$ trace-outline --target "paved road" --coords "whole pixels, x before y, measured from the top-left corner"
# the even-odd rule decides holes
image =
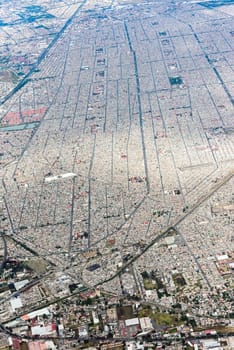
[[[25,76],[12,90],[12,91],[5,96],[0,100],[0,105],[4,104],[4,103],[17,93],[28,81],[30,77],[35,71],[40,64],[45,58],[50,50],[55,44],[64,32],[72,22],[73,20],[83,7],[86,4],[87,0],[83,0],[83,1],[71,17],[69,18],[61,29],[55,36],[48,46],[41,54],[38,58],[37,61],[30,70]]]
[[[7,244],[5,236],[4,238],[4,233],[0,233],[0,239],[2,240],[3,246],[3,257],[1,262],[0,263],[0,272],[2,268],[3,270],[7,257]]]

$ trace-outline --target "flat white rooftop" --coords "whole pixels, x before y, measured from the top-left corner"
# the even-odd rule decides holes
[[[62,174],[55,176],[53,176],[45,177],[45,182],[50,182],[57,181],[63,179],[74,177],[78,176],[74,173],[64,173],[66,174]]]

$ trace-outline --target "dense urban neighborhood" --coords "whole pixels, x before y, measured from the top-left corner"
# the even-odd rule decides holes
[[[1,0],[0,5],[0,239],[0,350],[98,349],[129,350],[161,349],[234,350],[234,107],[234,2],[229,0],[219,1],[160,0],[156,1],[126,0],[35,0],[13,1]]]

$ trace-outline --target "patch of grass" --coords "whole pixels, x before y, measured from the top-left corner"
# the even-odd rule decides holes
[[[139,310],[138,311],[138,317],[149,317],[157,323],[157,324],[167,326],[171,326],[179,324],[179,323],[175,316],[167,313],[157,312],[153,312],[153,310],[148,306],[146,306]]]
[[[15,72],[11,71],[10,73],[11,75],[12,83],[14,83],[14,84],[18,82],[20,80],[19,77]]]
[[[28,267],[32,270],[37,274],[42,274],[46,273],[48,264],[42,259],[38,258],[34,258],[36,259],[31,259],[27,261],[24,262],[24,265]]]
[[[147,290],[153,290],[157,288],[157,286],[156,282],[150,279],[145,279],[143,280],[144,286],[144,288]]]
[[[177,287],[184,287],[186,284],[186,282],[182,274],[183,273],[175,273],[177,274],[173,274],[172,277],[174,282]]]
[[[179,85],[183,84],[183,82],[182,78],[178,76],[179,77],[169,77],[170,83],[172,85]]]
[[[151,318],[157,322],[157,324],[162,325],[171,326],[175,324],[176,322],[175,316],[174,318],[173,315],[171,315],[167,313],[161,313],[159,312],[154,314],[152,312]]]
[[[216,333],[226,334],[233,333],[234,331],[234,327],[230,327],[222,326],[224,327],[220,326],[221,327],[217,326],[219,327],[212,327],[218,332]]]
[[[144,306],[139,310],[138,311],[138,315],[139,319],[141,317],[150,317],[152,313],[152,308],[151,310],[150,306]]]

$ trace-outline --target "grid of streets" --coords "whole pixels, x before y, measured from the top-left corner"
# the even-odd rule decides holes
[[[153,294],[146,296],[142,276],[145,269],[155,269],[167,288],[179,298],[192,297],[198,292],[205,298],[218,288],[233,288],[233,275],[222,274],[217,257],[227,255],[231,262],[234,258],[233,217],[233,120],[234,68],[232,17],[229,13],[206,8],[198,3],[189,4],[142,3],[122,6],[115,1],[107,6],[96,7],[87,0],[28,77],[25,83],[2,104],[2,117],[0,130],[2,194],[2,229],[7,242],[8,255],[21,259],[39,257],[48,265],[45,275],[39,276],[54,292],[46,299],[52,302],[55,296],[69,296],[69,291],[58,286],[56,279],[59,272],[67,273],[70,282],[82,283],[88,287],[99,286],[108,291],[120,293],[125,279],[125,289],[137,289],[140,294],[166,306],[169,301]],[[182,274],[188,286],[178,296],[172,279],[175,273]],[[229,312],[232,306],[226,302],[224,310],[220,300],[220,312]],[[215,300],[210,299],[209,310],[219,307]],[[34,306],[42,303],[36,295]],[[48,269],[51,273],[47,280]]]

